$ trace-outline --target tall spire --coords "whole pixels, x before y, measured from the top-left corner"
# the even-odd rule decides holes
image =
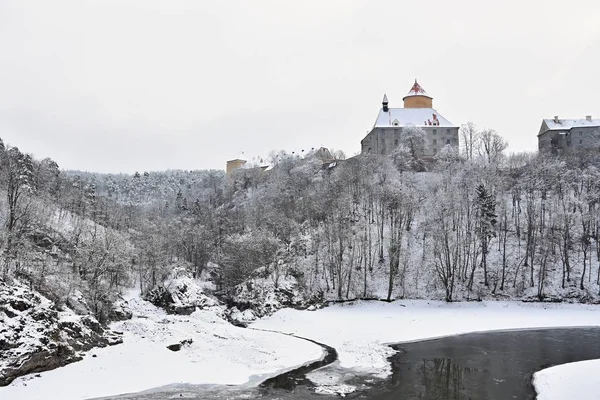
[[[383,101],[382,100],[383,111],[386,112],[388,111],[388,99],[386,94],[384,94]]]

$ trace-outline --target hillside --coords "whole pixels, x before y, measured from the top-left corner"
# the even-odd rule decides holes
[[[431,299],[451,301],[506,300],[598,303],[600,287],[600,174],[595,158],[546,158],[536,155],[482,157],[467,160],[448,149],[433,163],[415,159],[411,151],[399,151],[388,157],[363,155],[324,166],[316,157],[280,156],[269,170],[242,168],[229,178],[219,171],[174,171],[113,175],[61,171],[52,159],[36,160],[14,147],[1,145],[0,248],[3,294],[30,305],[4,308],[4,336],[10,337],[37,306],[44,308],[50,327],[63,325],[62,315],[75,315],[80,329],[96,329],[89,339],[72,345],[69,338],[55,337],[58,348],[65,342],[72,348],[60,363],[79,358],[76,352],[112,341],[105,329],[110,321],[129,317],[120,307],[123,294],[134,287],[146,298],[170,312],[189,313],[215,300],[229,308],[220,317],[241,325],[284,307],[306,308],[348,299]],[[197,286],[201,300],[189,301],[171,294],[175,271],[189,281],[183,287]],[[16,365],[19,355],[14,352],[4,361]],[[19,339],[25,353],[30,339]]]

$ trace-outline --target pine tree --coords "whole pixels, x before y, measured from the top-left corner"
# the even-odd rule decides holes
[[[489,286],[488,282],[487,265],[487,255],[489,252],[489,244],[491,240],[495,235],[495,228],[497,221],[495,196],[481,183],[476,189],[476,201],[478,216],[478,223],[477,232],[481,246],[481,253],[482,255],[481,262],[484,272],[484,285]]]
[[[179,189],[176,196],[175,205],[175,211],[176,213],[180,213],[180,211],[184,210],[184,199],[183,194],[180,189]]]

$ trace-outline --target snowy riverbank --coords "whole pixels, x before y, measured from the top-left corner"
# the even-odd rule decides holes
[[[414,341],[451,335],[480,331],[569,326],[600,326],[600,307],[589,305],[525,303],[511,302],[446,303],[431,301],[399,301],[394,303],[372,302],[359,302],[355,304],[340,304],[313,312],[284,309],[269,317],[253,323],[253,327],[289,333],[310,338],[336,348],[339,356],[339,367],[361,373],[366,373],[385,378],[391,370],[386,358],[394,352],[386,343]]]
[[[124,332],[124,344],[92,351],[82,361],[42,374],[40,378],[22,377],[0,391],[0,399],[81,399],[141,391],[173,383],[244,384],[258,375],[273,375],[280,371],[320,358],[323,352],[319,346],[299,339],[279,334],[234,327],[218,317],[218,309],[198,311],[188,316],[168,315],[147,302],[135,298],[131,302],[135,317],[131,320],[113,324],[113,328]],[[339,361],[333,369],[343,376],[347,372],[385,377],[391,372],[386,358],[394,351],[385,343],[419,340],[478,331],[564,326],[600,326],[600,310],[597,306],[568,304],[539,304],[507,302],[453,303],[418,301],[399,301],[394,303],[364,302],[340,304],[315,311],[284,309],[267,318],[255,322],[250,327],[294,334],[330,345],[338,351]],[[186,339],[192,339],[193,343],[177,352],[167,351],[166,346]],[[322,372],[308,375],[319,382],[344,383]]]
[[[566,399],[593,400],[598,398],[598,390],[596,382],[597,377],[600,370],[600,360],[590,360],[565,364],[545,369],[534,374],[534,386],[536,390],[538,400],[561,400]]]
[[[7,387],[0,387],[0,398],[26,400],[70,399],[77,400],[135,392],[175,383],[210,384],[241,384],[277,374],[322,357],[323,353],[321,347],[303,340],[279,334],[238,328],[228,323],[218,316],[219,308],[197,311],[188,316],[170,315],[137,297],[129,300],[134,316],[132,320],[114,323],[110,326],[115,330],[123,332],[123,344],[88,352],[83,360],[51,371],[43,372],[37,377],[31,375],[19,378]],[[185,345],[177,352],[170,351],[165,346],[192,339],[192,344]]]

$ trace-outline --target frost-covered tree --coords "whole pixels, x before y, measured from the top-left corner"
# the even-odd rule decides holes
[[[474,153],[474,149],[478,148],[480,137],[480,133],[476,125],[472,122],[468,122],[461,126],[459,131],[460,139],[461,146],[464,157],[468,160],[473,160]]]
[[[427,147],[426,132],[421,128],[414,126],[405,126],[402,130],[399,144],[392,154],[392,157],[399,170],[408,170],[420,172],[426,170],[426,165],[423,156]]]
[[[29,226],[29,220],[31,216],[31,195],[34,191],[35,187],[33,158],[30,155],[24,154],[16,147],[10,147],[2,144],[0,148],[1,178],[6,188],[7,204],[7,213],[5,225],[7,232],[4,253],[5,256],[4,275],[7,275],[10,267],[10,261],[16,258],[16,248]]]
[[[219,281],[224,290],[230,289],[243,282],[250,277],[252,273],[260,268],[268,275],[278,265],[276,257],[279,245],[277,240],[267,231],[259,231],[240,235],[230,236],[223,245],[221,262],[222,267]]]
[[[477,215],[478,219],[477,224],[477,233],[479,238],[481,249],[481,263],[484,273],[484,285],[489,286],[488,277],[487,258],[489,251],[489,245],[492,238],[495,237],[497,219],[496,210],[496,202],[494,194],[483,184],[479,184],[476,189],[476,195]]]
[[[508,146],[507,142],[495,131],[492,129],[485,129],[479,134],[479,138],[477,143],[479,152],[480,155],[484,157],[490,163],[494,163],[498,162],[501,158],[504,151]]]

